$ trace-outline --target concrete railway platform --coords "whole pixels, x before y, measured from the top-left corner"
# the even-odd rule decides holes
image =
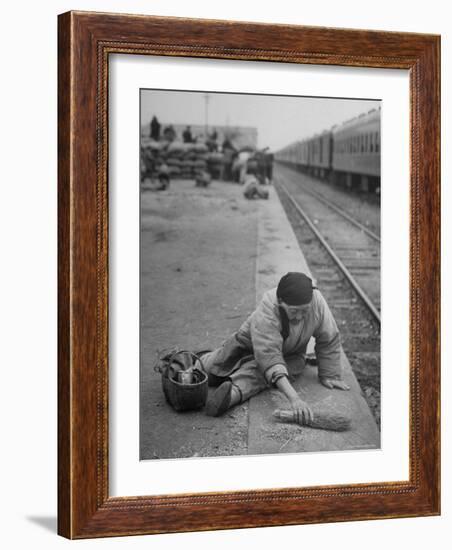
[[[346,381],[351,387],[351,391],[329,390],[318,383],[316,367],[307,366],[304,372],[293,384],[309,404],[345,413],[352,418],[352,428],[345,432],[331,432],[275,422],[272,417],[274,409],[288,407],[285,398],[276,388],[265,391],[219,418],[208,417],[202,411],[177,413],[166,403],[161,387],[160,375],[153,370],[158,351],[175,348],[194,350],[215,348],[242,323],[265,291],[275,286],[282,275],[288,271],[303,271],[309,274],[309,268],[276,193],[271,188],[269,200],[251,201],[244,199],[241,186],[215,181],[208,189],[196,188],[193,181],[176,181],[164,192],[143,191],[141,213],[141,318],[140,459],[146,459],[267,454],[380,448],[380,434],[345,355],[342,358]]]

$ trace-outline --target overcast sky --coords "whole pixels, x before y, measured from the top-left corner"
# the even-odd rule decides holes
[[[257,127],[258,133],[258,148],[269,147],[275,151],[292,142],[330,128],[380,105],[379,101],[349,99],[315,98],[283,96],[254,95],[208,92],[208,112],[209,128],[225,124]],[[192,92],[149,90],[142,90],[141,103],[141,123],[147,125],[155,114],[160,122],[179,124],[205,124],[206,92]]]

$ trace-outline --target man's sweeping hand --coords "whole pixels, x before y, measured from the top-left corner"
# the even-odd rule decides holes
[[[331,389],[335,388],[343,390],[349,390],[350,388],[346,383],[341,380],[325,378],[321,378],[320,380],[323,385],[328,388]]]
[[[314,417],[313,413],[307,403],[303,401],[300,397],[296,396],[290,400],[291,408],[294,414],[296,421],[301,424],[309,424],[313,421]]]
[[[287,378],[287,376],[282,376],[276,381],[276,385],[280,391],[282,391],[288,400],[291,406],[291,409],[294,415],[294,420],[301,424],[307,424],[313,421],[314,416],[307,403],[302,400]]]

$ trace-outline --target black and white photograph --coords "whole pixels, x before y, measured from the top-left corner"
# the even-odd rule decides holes
[[[312,549],[381,550],[401,543],[410,550],[449,549],[452,532],[452,399],[452,289],[448,282],[452,277],[452,129],[452,21],[446,1],[361,3],[357,0],[306,2],[207,2],[203,0],[50,0],[44,3],[17,1],[3,5],[2,168],[2,329],[1,364],[6,377],[0,402],[2,419],[2,537],[4,549],[62,550],[78,544],[82,550],[149,550]]]
[[[382,101],[374,99],[267,95],[155,89],[140,89],[140,460],[172,459],[380,449],[380,417],[380,198],[382,193],[380,128]]]

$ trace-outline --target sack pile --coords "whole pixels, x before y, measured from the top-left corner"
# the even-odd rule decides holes
[[[196,179],[198,175],[204,172],[208,172],[212,178],[217,179],[221,178],[224,154],[210,151],[205,143],[185,143],[178,141],[155,141],[148,139],[142,139],[142,161],[141,163],[142,177],[154,177],[158,175],[160,168],[163,164],[167,165],[169,169],[170,178],[191,179]]]

